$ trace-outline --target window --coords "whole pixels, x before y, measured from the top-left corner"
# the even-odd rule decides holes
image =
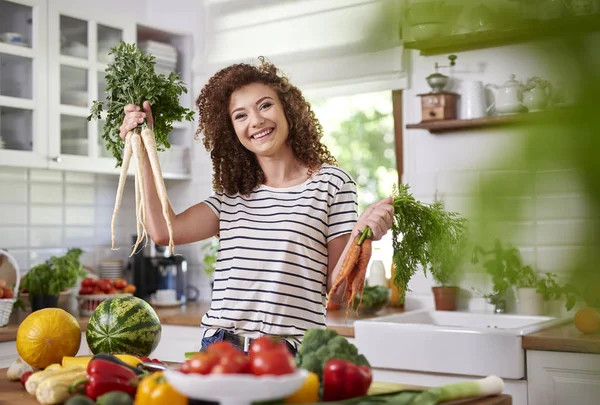
[[[357,184],[359,215],[370,205],[390,195],[394,187],[399,181],[399,168],[401,144],[397,147],[395,115],[394,110],[401,109],[401,101],[398,106],[394,97],[396,92],[386,91],[348,96],[310,100],[313,109],[323,128],[323,142],[337,160],[340,166],[350,174]],[[388,279],[391,275],[392,237],[391,231],[380,241],[374,242],[372,260],[379,259],[384,262]]]

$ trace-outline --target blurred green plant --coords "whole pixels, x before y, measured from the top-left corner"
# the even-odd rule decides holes
[[[214,273],[216,264],[219,245],[219,241],[217,237],[212,237],[201,247],[200,251],[204,253],[203,261],[204,267],[204,271],[206,275],[210,276]]]

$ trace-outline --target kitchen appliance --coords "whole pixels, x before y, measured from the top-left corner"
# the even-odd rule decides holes
[[[199,296],[199,291],[196,287],[188,285],[187,263],[186,259],[181,255],[173,255],[168,247],[159,246],[153,242],[149,242],[143,249],[132,256],[131,267],[133,284],[136,286],[136,296],[152,303],[151,299],[157,291],[172,290],[175,292],[176,302],[165,302],[157,303],[157,305],[165,304],[171,306],[176,303],[182,305],[189,301],[196,301]],[[134,243],[138,236],[133,236],[132,239]]]
[[[457,105],[459,94],[443,90],[448,81],[449,77],[438,72],[439,68],[451,67],[455,65],[456,55],[449,55],[450,64],[447,66],[441,66],[436,62],[434,66],[436,71],[425,79],[432,89],[431,92],[417,95],[421,98],[422,122],[453,119],[457,119]]]

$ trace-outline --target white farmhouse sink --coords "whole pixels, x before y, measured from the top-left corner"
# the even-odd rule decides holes
[[[477,376],[497,375],[502,378],[519,379],[526,377],[525,364],[525,354],[521,344],[521,336],[567,321],[551,317],[426,310],[419,310],[404,313],[356,321],[354,324],[356,345],[367,358],[373,367],[379,368]]]

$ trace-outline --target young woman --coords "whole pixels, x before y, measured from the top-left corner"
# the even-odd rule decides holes
[[[179,214],[170,209],[175,244],[186,244],[217,236],[220,240],[211,307],[201,321],[204,329],[203,348],[214,341],[227,340],[247,349],[250,339],[266,334],[284,336],[295,349],[308,329],[325,327],[327,293],[337,275],[350,240],[366,226],[372,227],[374,241],[378,240],[390,229],[393,219],[392,199],[388,198],[372,205],[358,219],[356,185],[346,171],[336,166],[336,161],[321,142],[322,128],[300,90],[288,82],[272,64],[261,60],[261,65],[238,64],[225,68],[214,75],[202,90],[196,103],[199,113],[199,123],[196,135],[203,134],[203,141],[212,158],[214,195]],[[168,233],[153,180],[145,182],[147,209],[147,228],[154,242],[160,245],[168,245]],[[151,127],[153,120],[151,108],[146,101],[142,107],[126,105],[121,137],[146,120]],[[145,161],[146,179],[151,179],[149,162]],[[339,303],[341,297],[329,297]]]

